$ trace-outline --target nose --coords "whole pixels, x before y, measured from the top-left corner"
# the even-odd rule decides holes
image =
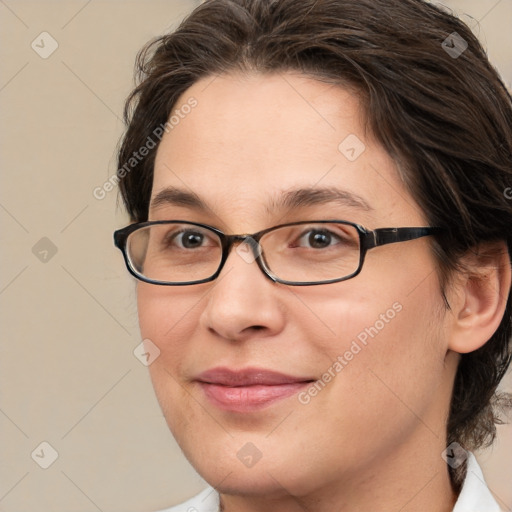
[[[273,282],[264,275],[258,266],[255,257],[258,253],[258,248],[253,241],[247,241],[241,244],[236,243],[232,248],[223,268],[216,280],[211,284],[212,288],[205,298],[207,302],[200,316],[200,325],[217,336],[228,340],[239,341],[255,336],[262,337],[275,335],[283,329],[285,317],[283,304],[280,300],[283,285]]]

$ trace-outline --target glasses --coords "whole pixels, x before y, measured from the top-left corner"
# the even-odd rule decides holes
[[[347,280],[359,274],[367,251],[378,246],[417,239],[439,233],[444,229],[435,227],[416,227],[382,228],[371,231],[358,224],[341,220],[304,221],[285,224],[266,229],[250,235],[227,235],[218,229],[205,224],[175,220],[136,223],[116,231],[114,235],[114,243],[122,252],[129,272],[139,280],[156,285],[188,285],[209,282],[218,277],[234,244],[240,243],[236,250],[246,262],[256,261],[262,272],[272,281],[295,286],[326,284]]]

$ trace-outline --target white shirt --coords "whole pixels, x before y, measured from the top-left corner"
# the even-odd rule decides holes
[[[491,493],[486,484],[480,467],[476,459],[471,452],[468,455],[466,476],[460,493],[454,508],[452,512],[500,512],[500,508]],[[219,512],[219,494],[213,487],[209,487],[189,500],[179,505],[160,511],[161,512]]]

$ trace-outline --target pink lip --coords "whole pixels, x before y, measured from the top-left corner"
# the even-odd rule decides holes
[[[308,377],[297,377],[263,369],[255,368],[248,368],[237,371],[219,367],[204,372],[196,377],[207,398],[215,405],[224,410],[239,412],[249,412],[258,410],[296,393],[316,379]]]

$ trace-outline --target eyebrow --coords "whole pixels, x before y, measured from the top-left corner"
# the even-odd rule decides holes
[[[366,211],[374,210],[368,203],[368,202],[358,195],[352,192],[333,187],[313,187],[311,188],[299,188],[286,191],[279,196],[272,199],[266,209],[270,212],[281,209],[288,210],[300,209],[299,208],[332,203]]]
[[[309,188],[296,188],[285,191],[272,197],[266,207],[267,214],[275,211],[284,210],[291,211],[307,207],[332,203],[365,211],[372,211],[373,209],[365,199],[355,193],[332,187],[313,187]],[[203,212],[212,211],[205,201],[199,197],[196,193],[173,187],[167,187],[156,194],[150,204],[150,209],[154,210],[164,206],[180,206],[189,208]]]

